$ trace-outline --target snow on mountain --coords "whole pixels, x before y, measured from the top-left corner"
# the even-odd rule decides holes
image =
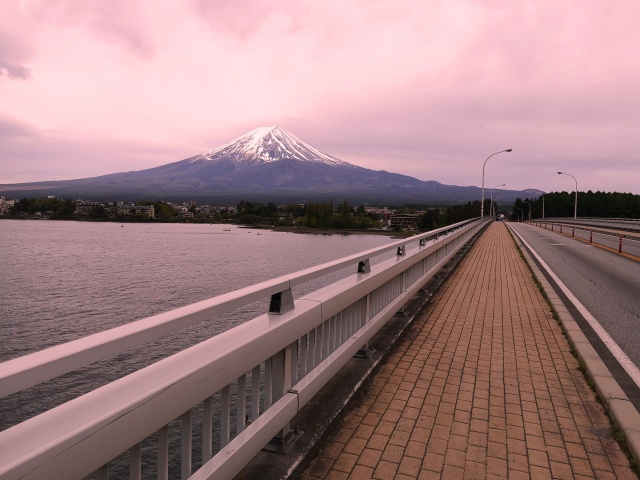
[[[353,202],[372,204],[432,203],[439,204],[457,204],[480,198],[480,188],[443,185],[436,181],[423,181],[405,175],[359,167],[326,154],[303,142],[279,126],[259,127],[229,143],[202,154],[168,164],[139,171],[123,172],[76,180],[45,182],[0,187],[0,193],[18,188],[24,193],[32,190],[39,195],[72,196],[94,199],[151,199],[160,198],[174,200],[203,199],[207,202],[235,202],[241,199],[262,201],[297,202],[318,199],[348,199]],[[504,201],[530,195],[524,192],[500,190]]]
[[[356,168],[355,166],[319,151],[278,126],[271,126],[267,127],[260,127],[224,145],[190,159],[192,162],[204,160],[212,161],[231,160],[238,164],[247,164],[251,165],[275,162],[281,160],[297,160],[303,162],[318,163],[333,166],[351,167]]]

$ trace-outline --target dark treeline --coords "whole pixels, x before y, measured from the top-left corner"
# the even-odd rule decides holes
[[[586,191],[588,192],[578,192],[578,200],[577,217],[624,218],[640,218],[640,195],[628,193],[610,193]],[[525,201],[531,205],[531,218],[542,218],[544,201],[544,217],[573,217],[575,206],[575,192],[551,192],[534,199],[527,198],[523,200],[519,198],[514,202],[512,220],[517,218],[516,212],[526,219],[529,217],[529,206]]]
[[[40,213],[48,212],[49,219],[67,219],[72,218],[76,208],[76,202],[68,199],[64,200],[53,198],[23,198],[10,208],[8,213],[12,216],[18,216],[23,215],[34,216]]]
[[[334,209],[332,202],[309,202],[306,206],[305,214],[300,220],[300,225],[309,228],[350,229],[369,229],[379,224],[374,217],[367,214],[363,205],[353,208],[346,199]]]

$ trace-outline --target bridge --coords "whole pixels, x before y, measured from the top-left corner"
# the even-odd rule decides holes
[[[593,351],[541,273],[535,274],[560,318],[570,346],[522,260],[505,224],[474,219],[364,252],[3,363],[0,367],[0,396],[7,396],[126,350],[138,347],[264,298],[270,298],[268,311],[255,319],[17,425],[0,433],[0,478],[160,478],[253,478],[273,465],[285,465],[283,477],[293,472],[306,478],[391,478],[446,475],[508,475],[561,477],[584,473],[633,475],[630,461],[612,437],[605,408],[625,438],[631,455],[638,460],[640,427],[637,411]],[[347,429],[331,431],[332,441],[322,444],[319,432],[299,427],[310,423],[299,420],[317,413],[349,370],[361,368],[354,384],[376,394],[373,402],[349,387],[342,405],[346,416],[327,414]],[[354,273],[295,300],[293,287],[347,267]],[[586,371],[604,403],[598,403],[578,367]],[[547,395],[537,387],[545,382]],[[353,408],[354,395],[361,407]]]

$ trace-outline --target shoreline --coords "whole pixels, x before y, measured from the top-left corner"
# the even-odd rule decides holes
[[[227,222],[191,221],[163,221],[155,219],[142,219],[138,220],[122,219],[117,220],[113,219],[64,218],[26,217],[0,216],[0,219],[26,221],[32,220],[37,221],[49,220],[58,221],[70,221],[104,223],[115,223],[128,224],[132,223],[141,224],[184,224],[186,225],[193,224],[232,225],[238,228],[246,229],[265,230],[270,230],[276,232],[303,234],[332,235],[381,235],[399,239],[408,238],[421,232],[414,231],[365,230],[353,229],[338,229],[316,228],[288,226],[250,225]]]

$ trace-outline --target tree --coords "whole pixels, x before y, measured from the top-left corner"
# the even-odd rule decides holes
[[[439,224],[441,218],[441,214],[439,209],[428,209],[423,215],[419,217],[417,225],[418,229],[422,231],[429,231],[435,229]]]

